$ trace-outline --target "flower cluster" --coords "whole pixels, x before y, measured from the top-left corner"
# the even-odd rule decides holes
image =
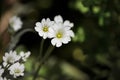
[[[31,53],[29,52],[24,53],[22,50],[19,55],[18,53],[17,55],[16,51],[11,51],[8,53],[6,52],[4,57],[3,55],[3,62],[1,66],[0,67],[0,80],[11,80],[6,78],[8,77],[6,76],[12,76],[10,77],[16,78],[20,76],[24,76],[24,72],[25,66],[24,68],[24,63],[28,57],[29,57]],[[10,73],[5,73],[8,72]]]
[[[13,30],[16,31],[17,31],[22,28],[23,23],[22,22],[20,18],[16,16],[14,16],[10,18],[9,23]]]
[[[70,29],[72,28],[74,24],[72,23],[68,20],[63,21],[63,18],[59,15],[54,17],[54,21],[52,21],[48,18],[46,19],[42,19],[42,21],[41,22],[37,22],[35,28],[35,29],[42,38],[43,36],[43,39],[49,38],[53,39],[51,41],[52,45],[58,47],[62,46],[62,42],[64,44],[66,44],[71,41],[71,37],[74,37],[74,32]]]
[[[11,79],[7,79],[5,76],[4,78],[0,77],[0,80],[9,80]]]

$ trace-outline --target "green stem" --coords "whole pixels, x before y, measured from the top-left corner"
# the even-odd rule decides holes
[[[38,61],[42,58],[43,46],[45,40],[43,38],[40,45],[40,53],[38,57]]]
[[[45,54],[45,55],[42,60],[43,63],[48,57],[49,57],[51,53],[54,49],[55,47],[51,45],[50,45],[46,53]]]
[[[36,59],[34,63],[33,61],[33,67],[36,68],[34,66],[36,62],[42,61],[41,60],[42,58],[43,46],[45,40],[43,38],[40,43],[39,55],[37,59]],[[36,73],[34,76],[35,78]],[[36,71],[37,73],[37,70]]]
[[[37,80],[36,79],[38,75],[38,73],[45,61],[50,55],[54,48],[54,46],[50,46],[45,54],[45,55],[41,61],[40,60],[40,64],[39,64],[37,69],[33,77],[33,80]]]

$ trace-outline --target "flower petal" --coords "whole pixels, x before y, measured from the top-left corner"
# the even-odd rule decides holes
[[[57,42],[56,47],[58,47],[62,46],[62,42]]]
[[[63,22],[63,18],[59,15],[54,17],[54,21],[57,23],[62,23]]]
[[[66,35],[67,33],[67,36],[74,37],[74,32],[72,30],[68,30],[70,31],[67,31]]]
[[[55,38],[51,40],[52,45],[55,46],[57,42],[56,38]]]
[[[67,44],[70,40],[71,42],[71,38],[70,37],[66,37],[62,39],[62,42],[65,44]]]
[[[43,24],[45,23],[45,19],[44,17],[41,21],[42,25]]]
[[[44,35],[43,33],[43,39],[46,39],[48,36],[46,32]]]
[[[69,23],[71,22],[67,20],[64,22],[64,26],[69,27],[73,27],[75,25],[73,23]]]
[[[42,37],[43,36],[43,32],[41,31],[39,31],[39,35]]]
[[[35,26],[36,25],[37,26],[41,26],[41,23],[40,22],[36,22]]]

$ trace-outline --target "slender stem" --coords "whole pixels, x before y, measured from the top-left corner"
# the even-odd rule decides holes
[[[42,66],[43,63],[44,65],[45,60],[49,57],[54,48],[54,46],[50,46],[45,54],[45,55],[42,60],[41,60],[39,65],[38,66],[38,67],[33,77],[33,80],[37,80],[36,79],[38,75],[38,73]]]
[[[45,40],[43,38],[40,45],[40,52],[38,57],[38,61],[42,58],[43,46]]]
[[[51,53],[54,49],[55,47],[51,45],[50,45],[48,49],[45,54],[45,55],[42,60],[43,63],[48,57],[49,57]]]
[[[37,59],[36,59],[34,63],[33,61],[33,66],[34,66],[36,62],[41,61],[42,58],[43,46],[45,40],[43,38],[40,43],[39,55]],[[36,73],[34,76],[35,78]],[[37,71],[36,69],[36,71],[35,74]]]

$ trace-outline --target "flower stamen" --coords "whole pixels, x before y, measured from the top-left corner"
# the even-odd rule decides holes
[[[15,72],[16,73],[20,73],[21,71],[19,69],[15,69],[14,73]]]
[[[59,32],[59,33],[56,34],[57,39],[58,38],[62,38],[63,34]]]
[[[48,32],[48,26],[44,26],[43,29],[44,32]]]

